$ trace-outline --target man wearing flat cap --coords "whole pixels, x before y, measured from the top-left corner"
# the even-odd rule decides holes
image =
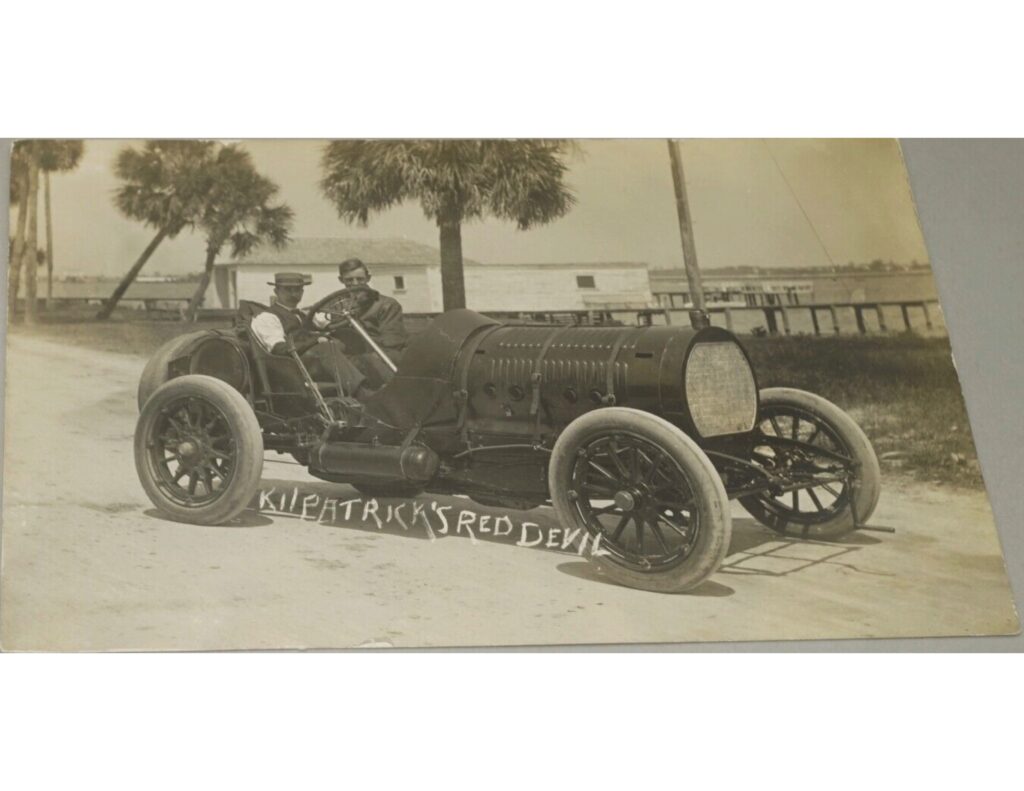
[[[302,298],[305,286],[311,282],[311,277],[305,274],[285,272],[275,274],[274,281],[267,284],[274,286],[274,298],[268,308],[252,318],[249,328],[256,341],[267,351],[275,355],[287,355],[293,350],[299,353],[314,379],[336,379],[347,394],[355,396],[364,385],[366,378],[347,357],[342,344],[311,332],[308,321],[321,330],[329,322],[323,314],[314,314],[311,319],[297,307]]]
[[[381,294],[369,286],[371,275],[368,267],[360,258],[350,258],[339,264],[339,280],[344,287],[321,300],[309,310],[314,314],[322,308],[328,311],[333,303],[342,302],[349,306],[352,314],[370,336],[384,351],[393,362],[397,362],[408,343],[408,335],[404,324],[402,307],[394,298]],[[349,354],[355,362],[370,378],[375,387],[391,378],[391,372],[371,350],[362,348],[366,343],[350,328],[343,327],[335,332],[335,337],[344,342]]]

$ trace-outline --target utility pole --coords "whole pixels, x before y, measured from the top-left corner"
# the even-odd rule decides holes
[[[47,169],[43,174],[44,178],[44,196],[46,231],[46,248],[47,282],[46,307],[47,311],[52,311],[53,307],[53,249],[52,226],[50,180],[50,173]]]
[[[698,263],[683,169],[678,140],[670,139],[667,141],[672,168],[672,173],[675,192],[677,213],[681,239],[685,270],[694,311],[691,311],[691,322],[700,321],[705,327],[707,320],[704,296]],[[700,312],[700,317],[694,317],[694,312]]]

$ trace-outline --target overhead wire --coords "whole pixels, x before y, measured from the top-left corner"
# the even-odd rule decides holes
[[[836,264],[828,250],[815,225],[811,220],[806,210],[785,174],[766,139],[762,138],[761,140],[787,188],[798,207],[818,243],[832,267],[835,268]]]

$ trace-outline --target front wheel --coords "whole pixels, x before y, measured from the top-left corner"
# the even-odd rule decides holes
[[[628,408],[610,407],[591,411],[572,422],[558,437],[549,464],[549,486],[553,506],[565,528],[581,528],[589,537],[589,558],[612,580],[626,586],[658,592],[681,593],[697,588],[722,565],[731,539],[731,518],[727,496],[719,475],[704,452],[677,427],[650,413]]]
[[[835,539],[851,531],[859,524],[864,524],[874,511],[880,495],[880,467],[870,441],[853,419],[839,407],[818,395],[790,388],[769,388],[760,391],[760,407],[755,435],[754,461],[779,476],[804,486],[775,494],[763,493],[741,498],[740,503],[758,521],[777,532],[809,538]]]
[[[221,524],[232,519],[248,506],[256,494],[261,477],[264,451],[261,430],[252,408],[239,392],[221,380],[203,375],[187,375],[167,381],[148,398],[138,421],[134,443],[136,467],[142,486],[155,506],[177,521],[208,525]]]

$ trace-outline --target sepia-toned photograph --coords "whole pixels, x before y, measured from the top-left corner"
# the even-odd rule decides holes
[[[936,288],[899,144],[887,139],[647,139],[29,140],[11,146],[0,644],[6,651],[143,651],[550,646],[1017,634],[1019,623]]]

